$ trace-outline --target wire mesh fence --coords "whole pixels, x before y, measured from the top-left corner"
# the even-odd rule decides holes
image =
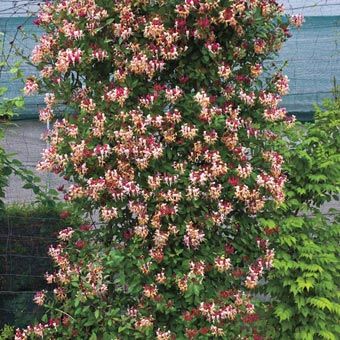
[[[53,270],[52,264],[47,254],[48,246],[56,242],[57,232],[64,227],[63,222],[58,216],[57,211],[45,210],[30,208],[20,212],[20,208],[15,208],[0,216],[0,328],[5,324],[10,324],[18,326],[24,326],[32,321],[40,315],[41,311],[33,302],[34,293],[39,290],[46,288],[46,283],[44,277],[45,272]]]

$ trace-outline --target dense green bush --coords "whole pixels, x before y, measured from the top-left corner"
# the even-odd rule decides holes
[[[268,283],[264,286],[266,291],[272,298],[269,317],[275,339],[297,339],[301,340],[318,339],[339,339],[340,335],[339,319],[340,315],[339,293],[340,271],[339,254],[340,224],[339,212],[334,210],[324,213],[323,205],[333,199],[338,199],[339,191],[340,169],[340,100],[327,100],[322,108],[316,108],[315,123],[306,125],[298,124],[287,136],[286,143],[280,145],[286,160],[285,170],[289,179],[286,185],[287,197],[285,204],[271,219],[264,222],[269,228],[269,232],[278,233],[276,240],[276,258],[274,262],[274,269],[270,275]]]
[[[0,329],[0,340],[13,340],[14,336],[14,328],[12,326],[6,325],[2,328],[4,329]]]

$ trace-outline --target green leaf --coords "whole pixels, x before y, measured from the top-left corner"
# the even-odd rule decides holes
[[[308,278],[299,277],[296,281],[301,291],[305,290],[306,288],[308,292],[312,287],[313,289],[315,281],[313,278]]]
[[[6,166],[2,168],[2,175],[4,176],[8,176],[12,174],[12,169],[9,167]]]
[[[314,340],[314,334],[316,333],[310,330],[302,330],[304,331],[296,332],[295,335],[295,339],[298,340]]]
[[[32,189],[33,185],[31,183],[27,183],[23,185],[22,188],[25,189]]]
[[[289,307],[285,305],[281,304],[275,308],[275,315],[279,317],[280,321],[283,321],[288,320],[292,317],[293,313],[292,309]]]
[[[23,107],[25,103],[23,98],[19,98],[14,101],[16,102],[14,102],[17,108],[21,108]]]
[[[129,328],[129,326],[127,325],[123,326],[121,326],[118,328],[118,332],[120,333]]]
[[[92,334],[89,340],[97,340],[97,336],[96,333],[92,333]]]
[[[6,93],[8,89],[5,87],[0,87],[0,96],[1,96]]]
[[[85,327],[92,326],[95,322],[95,321],[91,319],[91,320],[86,321],[84,325]]]
[[[336,340],[336,336],[332,333],[330,331],[324,330],[322,330],[317,333],[323,338],[329,340]]]
[[[304,219],[301,217],[289,217],[284,221],[284,225],[293,229],[296,228],[300,228],[302,227],[304,223]]]
[[[281,244],[288,244],[286,245],[291,246],[295,244],[296,244],[296,238],[294,236],[290,235],[283,235],[285,236],[281,236],[280,239]]]
[[[324,297],[315,297],[308,299],[308,303],[311,305],[323,310],[326,309],[330,310],[328,311],[333,311],[333,305],[331,301]]]
[[[105,25],[109,25],[115,21],[115,18],[111,18],[107,19],[105,23],[107,24]]]

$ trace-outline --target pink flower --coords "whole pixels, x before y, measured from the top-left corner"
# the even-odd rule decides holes
[[[170,102],[173,103],[175,103],[178,99],[182,97],[184,91],[177,86],[174,88],[170,88],[166,89],[165,94],[166,99]]]
[[[117,218],[118,214],[118,212],[117,208],[111,208],[103,207],[101,210],[101,216],[104,222],[109,222],[113,219]]]
[[[289,91],[289,80],[287,76],[286,75],[278,74],[274,82],[274,84],[277,90],[280,95],[286,95]]]
[[[226,8],[226,9],[220,12],[220,21],[228,25],[228,24],[233,25],[236,23],[235,14],[234,9],[232,8]]]
[[[43,122],[51,121],[53,119],[54,115],[53,110],[51,108],[47,107],[43,109],[40,109],[39,112],[39,120]]]
[[[82,30],[78,29],[74,23],[71,23],[66,20],[63,20],[63,23],[61,28],[60,31],[65,34],[65,36],[71,39],[79,40],[80,39],[84,36],[84,32]]]
[[[159,340],[170,340],[172,339],[172,335],[171,331],[161,330],[159,327],[156,332],[156,339]]]
[[[256,54],[260,54],[264,53],[266,46],[266,42],[262,39],[256,39],[254,43],[254,50]]]
[[[190,264],[190,270],[189,277],[194,276],[204,276],[206,270],[206,266],[204,262],[202,261],[196,261],[198,262],[191,261]]]
[[[45,277],[46,281],[48,284],[52,284],[55,280],[55,275],[53,274],[46,273],[44,277]]]
[[[77,49],[67,49],[66,52],[67,57],[69,62],[73,64],[74,65],[81,62],[81,58],[82,58],[83,53],[79,48]]]
[[[44,304],[46,297],[46,291],[42,290],[44,291],[38,291],[35,295],[33,300],[37,305],[42,306]]]
[[[150,284],[152,285],[145,285],[143,290],[146,297],[154,300],[158,293],[158,289],[156,285],[154,284]]]
[[[60,231],[58,236],[58,240],[59,239],[63,241],[67,241],[70,240],[74,232],[74,230],[70,227],[69,227],[65,229]]]
[[[303,15],[301,14],[294,14],[296,15],[292,15],[290,19],[292,26],[293,24],[296,28],[300,28],[303,24],[305,21],[305,19]]]
[[[120,106],[123,106],[125,102],[129,95],[129,91],[128,88],[124,87],[116,87],[111,90],[105,93],[103,99],[108,102],[115,102],[119,103]]]
[[[190,249],[190,248],[197,249],[199,246],[204,240],[205,236],[204,232],[194,227],[192,222],[191,222],[187,224],[186,229],[186,233],[184,237],[184,243],[186,246],[186,247]]]
[[[229,258],[225,258],[223,255],[215,258],[214,264],[216,268],[219,272],[224,272],[231,268],[231,260]]]
[[[214,43],[206,43],[205,46],[209,51],[210,53],[215,54],[216,54],[222,50],[222,48],[220,44],[216,42]]]
[[[93,59],[97,59],[98,61],[102,61],[108,58],[108,53],[107,51],[100,48],[94,48],[92,52],[92,57]]]
[[[31,95],[35,93],[39,90],[39,86],[35,77],[30,77],[32,78],[27,78],[25,85],[24,90],[25,95]]]
[[[220,77],[226,80],[227,79],[228,79],[232,71],[231,70],[230,66],[226,64],[224,64],[218,67],[218,73]]]

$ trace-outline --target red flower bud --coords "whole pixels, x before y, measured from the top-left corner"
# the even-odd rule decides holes
[[[235,278],[239,278],[243,276],[244,275],[244,271],[242,269],[238,268],[236,269],[232,272],[232,274]]]
[[[233,186],[237,186],[239,183],[239,179],[236,177],[231,177],[228,179],[228,183]]]
[[[273,228],[268,228],[267,226],[264,230],[265,234],[268,236],[275,234],[280,232],[280,228],[277,226]]]
[[[225,247],[225,252],[229,254],[233,254],[235,252],[235,248],[230,244],[226,244]]]
[[[208,28],[210,25],[210,20],[207,18],[202,18],[198,20],[197,24],[203,29]]]
[[[66,219],[70,217],[71,215],[72,214],[68,211],[61,211],[59,215],[61,219]]]
[[[133,232],[130,228],[129,230],[123,232],[123,238],[126,240],[130,240],[133,236]]]
[[[81,249],[83,249],[85,247],[86,243],[86,242],[82,240],[79,240],[75,242],[75,244],[76,248]]]
[[[189,77],[187,76],[182,76],[179,78],[179,82],[182,84],[186,84],[189,80]]]
[[[79,228],[80,231],[88,231],[92,229],[92,225],[81,225]]]
[[[253,323],[259,320],[259,316],[256,314],[249,314],[242,318],[242,321],[245,323]],[[260,339],[262,339],[261,337]]]
[[[69,322],[69,317],[68,316],[64,316],[62,319],[62,322],[63,326],[68,326]]]
[[[209,328],[205,327],[204,327],[200,329],[200,333],[203,335],[205,335],[209,333]]]

